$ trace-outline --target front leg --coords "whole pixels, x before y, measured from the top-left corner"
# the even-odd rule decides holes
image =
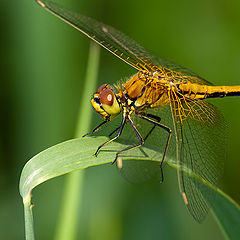
[[[113,164],[117,161],[119,154],[126,152],[130,150],[132,150],[136,148],[140,147],[144,144],[144,140],[141,135],[138,131],[130,117],[131,116],[128,116],[128,120],[130,124],[134,131],[134,132],[137,136],[139,140],[139,144],[136,145],[125,149],[116,153],[116,155],[115,160],[111,163]]]
[[[123,114],[123,118],[120,126],[118,130],[118,132],[116,136],[102,144],[98,147],[94,155],[97,156],[101,148],[106,145],[115,140],[120,136],[123,130],[124,126],[126,122],[126,114]]]
[[[104,120],[103,122],[96,126],[93,130],[88,133],[87,133],[81,137],[85,137],[92,134],[100,129],[100,127],[109,121],[110,120]]]

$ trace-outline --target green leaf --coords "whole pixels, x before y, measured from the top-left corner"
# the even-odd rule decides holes
[[[99,153],[97,157],[94,154],[98,146],[109,139],[105,137],[85,137],[87,138],[82,138],[70,140],[56,145],[45,150],[35,156],[27,162],[23,169],[20,180],[20,193],[23,199],[24,203],[29,201],[29,197],[33,188],[42,183],[50,179],[73,171],[107,163],[111,163],[115,158],[116,151],[120,151],[126,146],[117,142],[113,142],[105,147]],[[145,153],[137,149],[131,152],[131,154],[123,159],[133,159],[137,158],[143,160],[154,160],[148,157],[153,155],[155,151],[143,147]],[[156,161],[160,160],[154,159]]]
[[[239,239],[240,233],[240,206],[230,198],[230,197],[220,190],[217,190],[217,192],[215,200],[212,207],[214,213],[216,217],[218,222],[227,236],[231,239]]]
[[[28,161],[22,172],[20,180],[20,193],[22,197],[25,208],[25,212],[26,232],[33,232],[33,228],[31,208],[31,195],[32,189],[49,179],[77,170],[103,164],[110,163],[114,160],[116,152],[125,148],[126,146],[117,142],[113,142],[104,147],[104,149],[99,152],[98,157],[94,156],[97,147],[109,139],[105,137],[89,137],[85,138],[82,138],[70,140],[51,147],[38,154]],[[185,173],[196,179],[202,183],[203,187],[208,188],[212,188],[216,193],[216,199],[213,205],[213,210],[222,228],[230,239],[237,239],[240,235],[240,208],[231,198],[218,189],[214,189],[211,185],[194,175],[189,169],[184,169]],[[150,160],[159,162],[159,152],[158,155],[158,160],[148,156],[154,156],[156,152],[148,148],[142,147],[142,150],[136,149],[129,154],[124,156],[123,160],[135,159],[145,161]],[[177,168],[176,164],[168,158],[166,161],[171,167]]]
[[[93,156],[97,146],[108,139],[100,137],[102,138],[91,138],[75,139],[71,140],[58,144],[43,151],[35,156],[27,162],[23,169],[20,180],[20,193],[23,199],[23,202],[27,202],[33,188],[46,181],[52,178],[77,170],[86,168],[92,166],[108,163],[114,158],[114,152],[106,152],[104,155],[100,153],[98,157]],[[114,146],[111,144],[112,148]]]

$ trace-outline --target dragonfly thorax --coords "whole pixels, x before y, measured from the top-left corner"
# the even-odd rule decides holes
[[[109,85],[105,84],[102,84],[98,89],[91,100],[91,103],[95,111],[99,113],[101,116],[103,118],[107,120],[111,120],[117,116],[120,112],[121,111],[121,107],[119,102],[113,90]]]
[[[165,105],[170,102],[169,101],[168,91],[172,87],[169,80],[168,79],[167,81],[165,77],[160,76],[158,72],[142,72],[140,71],[129,79],[126,83],[123,84],[124,92],[126,92],[126,94],[127,98],[133,101],[135,106],[135,107],[143,109],[146,108],[151,108],[160,107]]]

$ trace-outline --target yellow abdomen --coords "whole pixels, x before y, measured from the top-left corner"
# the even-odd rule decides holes
[[[195,84],[197,83],[186,82],[188,83],[180,83],[178,87],[181,92],[184,96],[187,96],[196,99],[213,98],[217,97],[234,96],[240,96],[240,86],[214,86]]]

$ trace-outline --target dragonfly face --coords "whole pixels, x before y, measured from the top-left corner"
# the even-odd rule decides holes
[[[113,90],[109,85],[105,84],[104,84],[100,86],[94,95],[91,101],[92,106],[95,110],[96,112],[100,114],[103,119],[107,120],[111,120],[113,119],[120,113],[121,109],[120,101],[117,98]]]
[[[92,130],[89,134],[95,132],[104,124],[115,118],[122,111],[122,123],[108,136],[117,135],[97,148],[96,155],[103,146],[119,138],[127,124],[139,141],[116,154],[116,162],[118,155],[140,147],[146,142],[151,140],[151,136],[160,128],[165,138],[156,134],[153,140],[155,149],[163,155],[160,164],[160,170],[168,149],[175,152],[172,158],[177,170],[180,191],[184,201],[191,215],[199,222],[204,219],[214,198],[214,188],[217,188],[221,177],[225,152],[226,140],[225,123],[222,115],[215,106],[204,100],[210,98],[229,96],[240,96],[240,86],[214,86],[210,83],[188,69],[165,59],[154,56],[137,43],[116,29],[90,18],[64,8],[50,1],[42,0],[36,0],[41,6],[78,30],[139,72],[120,86],[116,86],[118,93],[114,93],[113,89],[107,84],[101,85],[91,100],[92,107],[100,114],[104,121]],[[149,123],[147,130],[143,127],[142,122]]]

